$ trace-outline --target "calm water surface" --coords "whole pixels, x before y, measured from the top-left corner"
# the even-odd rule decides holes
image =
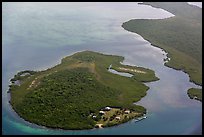
[[[3,10],[2,25],[3,52],[2,61],[3,65],[2,72],[2,130],[3,134],[184,134],[201,133],[202,125],[202,104],[197,101],[189,99],[186,93],[188,88],[193,87],[199,87],[194,84],[189,82],[188,74],[165,67],[163,60],[166,56],[164,52],[160,49],[152,46],[139,35],[125,31],[121,26],[123,22],[127,21],[133,18],[155,19],[172,17],[173,15],[163,10],[135,3],[3,3],[2,10]],[[60,63],[60,59],[65,56],[70,55],[81,50],[90,50],[110,54],[120,55],[125,57],[124,64],[140,66],[153,69],[160,80],[155,82],[146,83],[150,88],[146,96],[136,103],[146,107],[148,111],[148,118],[136,123],[132,121],[126,123],[118,126],[108,128],[76,131],[68,130],[57,130],[45,128],[25,121],[16,114],[8,103],[10,97],[7,93],[9,81],[17,72],[25,69],[38,70],[42,70]]]

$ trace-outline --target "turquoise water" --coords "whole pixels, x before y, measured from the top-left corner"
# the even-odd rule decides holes
[[[149,6],[139,5],[136,3],[2,3],[2,13],[2,68],[2,130],[3,134],[95,134],[199,134],[202,130],[202,103],[189,99],[186,93],[188,88],[193,87],[199,87],[189,82],[189,76],[182,72],[171,69],[164,66],[163,58],[166,58],[165,53],[160,49],[152,46],[140,36],[126,31],[121,27],[122,23],[130,19],[135,18],[155,19],[171,17],[173,15],[161,9],[153,8]],[[42,70],[60,63],[61,58],[83,50],[91,50],[109,54],[119,55],[125,57],[124,64],[135,65],[153,69],[160,80],[155,82],[146,83],[150,88],[145,96],[141,101],[137,102],[147,108],[148,112],[148,118],[137,123],[131,121],[121,125],[113,127],[101,129],[83,130],[79,131],[50,129],[27,122],[20,118],[13,110],[9,104],[9,95],[7,92],[10,79],[19,71],[28,69],[35,70]]]

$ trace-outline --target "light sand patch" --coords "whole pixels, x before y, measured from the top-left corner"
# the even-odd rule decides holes
[[[132,72],[141,73],[145,74],[146,72],[145,71],[141,71],[136,69],[131,69],[119,67],[120,70],[131,71]]]
[[[103,128],[102,125],[104,124],[96,124],[96,126],[100,127],[98,128]]]
[[[36,88],[38,84],[39,86],[40,82],[37,83],[36,81],[38,78],[36,76],[35,80],[32,81],[32,82],[27,89],[31,89],[30,88],[35,86]]]

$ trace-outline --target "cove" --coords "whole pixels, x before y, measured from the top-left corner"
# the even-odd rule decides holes
[[[3,10],[2,35],[3,33],[2,42],[2,92],[2,128],[3,134],[68,134],[72,135],[89,134],[145,134],[201,134],[202,130],[202,103],[194,100],[189,99],[186,93],[188,88],[197,86],[189,81],[188,75],[182,72],[164,66],[163,59],[166,57],[161,49],[154,47],[140,36],[126,31],[121,27],[122,23],[132,18],[145,18],[143,19],[167,18],[173,15],[161,9],[153,8],[149,6],[139,5],[135,3],[68,3],[3,3],[2,10]],[[145,83],[151,88],[147,91],[147,95],[138,102],[148,110],[148,118],[136,123],[133,121],[114,127],[103,129],[84,130],[80,131],[64,130],[55,130],[35,125],[27,122],[22,119],[14,112],[9,104],[9,94],[7,93],[9,81],[17,71],[29,69],[34,70],[41,70],[46,69],[60,63],[61,58],[83,50],[92,50],[103,53],[125,56],[124,64],[139,66],[149,68],[155,71],[156,75],[160,80],[155,82]]]

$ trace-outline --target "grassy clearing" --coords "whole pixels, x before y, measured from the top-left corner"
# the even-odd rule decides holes
[[[94,128],[98,121],[90,117],[91,113],[99,114],[100,109],[106,106],[115,106],[128,109],[135,112],[135,114],[142,114],[146,113],[145,107],[132,104],[136,102],[146,95],[148,87],[142,83],[139,79],[125,77],[108,72],[107,68],[112,64],[115,66],[128,67],[123,65],[119,64],[124,58],[119,56],[107,55],[89,51],[83,51],[85,52],[80,52],[68,57],[63,58],[60,64],[46,70],[37,72],[29,76],[21,76],[15,80],[20,80],[21,86],[16,86],[12,85],[10,89],[11,91],[11,98],[10,102],[16,112],[24,119],[33,123],[53,128],[72,129],[87,129]],[[153,71],[143,68],[137,68],[146,73],[144,74],[149,76],[148,80],[156,78]],[[120,123],[129,120],[122,118],[123,120],[117,122]],[[108,123],[107,126],[115,125],[115,123]],[[131,119],[133,116],[130,116]]]
[[[170,12],[176,16],[170,18],[164,19],[134,19],[127,22],[123,23],[122,27],[127,30],[139,34],[155,46],[162,48],[168,52],[168,56],[172,59],[167,63],[165,65],[188,73],[191,81],[195,82],[197,84],[202,85],[202,9],[194,6],[189,5],[185,2],[145,2],[142,4],[150,5],[154,7],[161,8]]]

